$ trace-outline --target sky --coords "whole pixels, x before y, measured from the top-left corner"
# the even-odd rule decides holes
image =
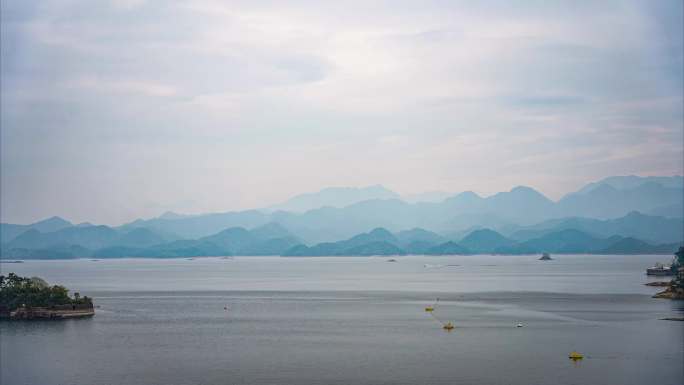
[[[486,195],[521,185],[531,186],[555,200],[587,183],[612,175],[683,175],[683,12],[681,0],[605,1],[219,1],[201,0],[41,1],[3,0],[1,9],[0,220],[24,224],[56,214],[76,222],[116,224],[165,212],[198,213],[258,208],[281,202],[296,194],[334,186],[362,186],[380,184],[403,195],[429,191],[473,191]]]

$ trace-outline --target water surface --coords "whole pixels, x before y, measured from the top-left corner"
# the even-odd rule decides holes
[[[1,264],[3,275],[10,271],[23,275],[38,275],[94,297],[98,308],[95,318],[60,322],[0,323],[0,383],[5,384],[517,384],[683,384],[684,324],[659,319],[684,315],[684,303],[649,298],[658,288],[645,287],[644,269],[657,261],[668,262],[669,256],[557,256],[555,261],[542,262],[533,257],[478,256],[440,257],[409,256],[388,263],[386,258],[255,258],[175,260],[29,261],[22,264]],[[576,349],[588,357],[577,364],[568,360],[566,355]],[[451,332],[444,332],[439,322],[452,321],[457,327]],[[439,298],[434,317],[422,309]]]

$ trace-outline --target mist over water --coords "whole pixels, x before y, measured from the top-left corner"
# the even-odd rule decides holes
[[[670,256],[615,256],[567,255],[546,263],[529,256],[396,257],[397,263],[387,262],[387,258],[280,258],[274,257],[200,258],[193,260],[122,260],[30,261],[20,264],[2,264],[2,272],[42,276],[93,297],[98,308],[95,318],[62,322],[0,323],[2,384],[320,384],[413,384],[422,383],[445,384],[641,384],[645,383],[680,384],[684,378],[681,367],[683,330],[681,323],[659,319],[684,315],[684,304],[649,298],[658,288],[646,287],[645,267],[669,260]],[[583,352],[587,358],[575,364],[566,358],[571,350]],[[445,332],[438,321],[452,321],[456,327],[452,332]],[[436,300],[440,299],[432,318],[423,308]]]

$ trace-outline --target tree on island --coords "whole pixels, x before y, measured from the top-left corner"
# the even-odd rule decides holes
[[[30,278],[19,276],[10,272],[7,276],[0,275],[0,308],[10,312],[22,306],[29,307],[48,307],[62,305],[88,305],[92,306],[92,299],[86,296],[75,295],[74,298],[70,297],[66,288],[59,285],[55,285],[51,286],[41,278],[35,277]]]
[[[674,286],[681,288],[684,288],[684,247],[680,247],[678,251],[674,253],[676,258],[675,258],[672,264],[671,268],[673,271],[675,277],[673,280]]]

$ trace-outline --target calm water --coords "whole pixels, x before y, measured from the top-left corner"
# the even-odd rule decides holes
[[[38,275],[94,297],[99,308],[95,318],[60,322],[0,323],[0,383],[5,384],[208,384],[680,384],[684,383],[684,323],[658,319],[684,315],[684,303],[649,298],[658,288],[645,287],[644,269],[657,261],[668,262],[669,256],[557,256],[555,261],[542,262],[533,257],[470,256],[466,257],[398,257],[396,263],[385,262],[389,258],[257,258],[174,260],[35,261],[0,265],[4,274]],[[579,364],[569,361],[566,355],[574,349],[587,355]],[[434,319],[422,308],[439,297]],[[452,322],[457,326],[451,333],[443,331],[437,319]]]

